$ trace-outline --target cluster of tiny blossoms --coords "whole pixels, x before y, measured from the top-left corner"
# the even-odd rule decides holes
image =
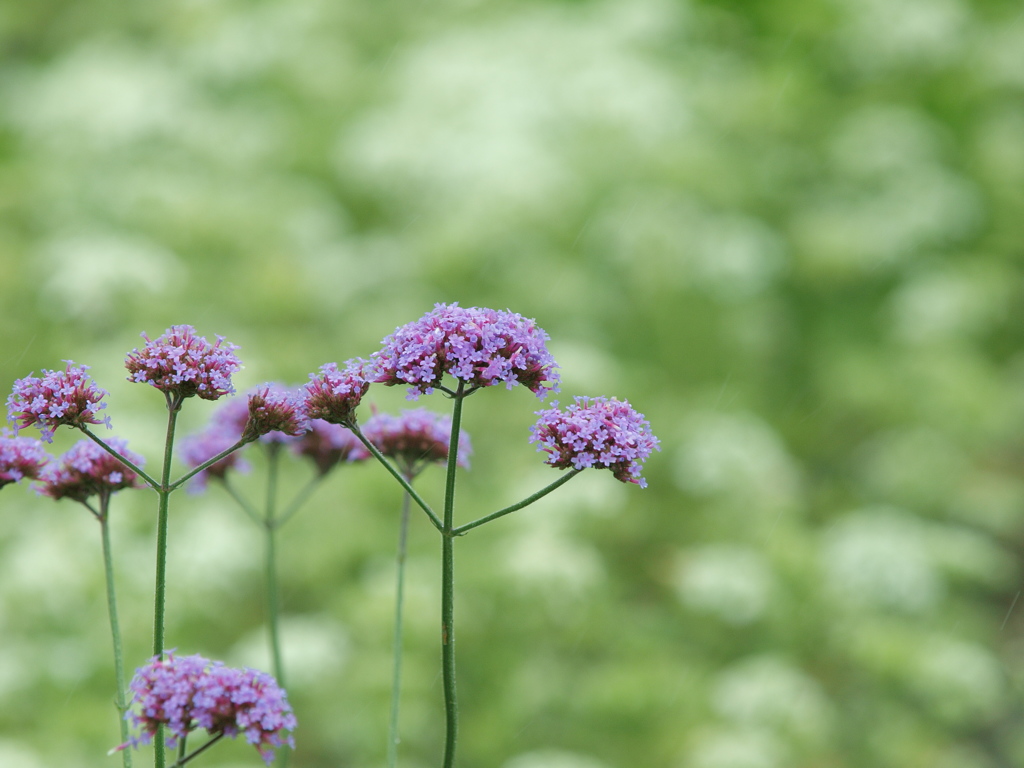
[[[230,668],[197,655],[178,657],[172,651],[162,658],[158,656],[137,670],[129,687],[133,694],[132,707],[125,717],[142,733],[119,748],[149,744],[161,724],[167,727],[167,746],[173,747],[195,728],[203,728],[212,736],[223,735],[233,738],[243,733],[248,743],[253,744],[268,765],[273,761],[275,749],[286,744],[294,748],[292,732],[297,724],[285,693],[270,675],[255,670]]]
[[[101,400],[108,393],[96,385],[86,373],[88,366],[76,365],[71,361],[66,361],[65,370],[43,370],[43,377],[29,376],[15,381],[12,393],[7,397],[8,419],[20,429],[35,425],[39,428],[43,441],[52,442],[52,436],[57,426],[66,425],[80,427],[89,424],[105,424],[110,428],[109,417],[100,418],[97,414],[107,406]]]
[[[368,379],[388,385],[409,384],[409,399],[415,399],[440,387],[445,373],[463,381],[472,389],[504,383],[510,389],[520,383],[542,398],[558,388],[557,366],[544,345],[549,336],[533,321],[511,312],[480,308],[463,308],[455,304],[439,304],[419,320],[398,328],[384,340],[382,349],[373,355]]]
[[[321,366],[319,374],[310,374],[310,380],[305,386],[305,405],[307,416],[312,419],[322,419],[330,423],[351,426],[355,423],[356,418],[355,411],[370,386],[365,374],[365,361],[356,359],[347,362],[345,370],[340,370],[335,362]]]
[[[239,348],[218,336],[216,344],[211,344],[203,337],[195,335],[195,329],[188,325],[175,325],[154,341],[142,334],[147,341],[142,349],[133,349],[124,362],[130,374],[129,381],[149,384],[173,398],[179,400],[196,395],[203,399],[214,400],[234,392],[230,377],[242,367],[234,351]]]
[[[631,408],[628,402],[615,399],[578,397],[563,412],[556,407],[538,412],[539,420],[532,429],[531,442],[539,443],[538,450],[549,453],[546,463],[557,468],[609,468],[616,479],[646,487],[646,481],[640,475],[642,463],[660,443],[650,431],[650,425],[641,414]]]
[[[18,482],[24,479],[35,479],[50,460],[50,456],[46,452],[39,440],[23,437],[14,437],[4,433],[0,438],[0,488],[8,484]]]
[[[380,450],[383,455],[396,459],[411,474],[416,474],[425,464],[446,462],[448,458],[452,420],[450,416],[438,414],[422,409],[404,410],[399,416],[382,413],[373,415],[363,427],[363,435]],[[468,435],[460,430],[457,458],[457,465],[468,468],[471,449]]]
[[[83,501],[95,495],[104,496],[121,489],[137,487],[137,475],[120,461],[91,440],[83,439],[77,442],[55,462],[48,463],[39,475],[37,490],[40,494],[55,499],[69,498],[78,501]],[[127,449],[126,440],[114,437],[107,440],[107,444],[138,467],[144,465],[144,458]]]
[[[310,428],[310,420],[307,415],[304,402],[297,393],[274,385],[266,384],[253,391],[248,397],[248,418],[242,434],[242,440],[251,441],[269,433],[279,433],[295,437],[305,434]]]

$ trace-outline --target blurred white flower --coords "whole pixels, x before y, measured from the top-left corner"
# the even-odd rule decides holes
[[[560,531],[556,527],[538,522],[528,526],[524,526],[510,538],[505,546],[504,563],[507,570],[513,578],[512,583],[541,589],[543,594],[553,599],[566,593],[578,594],[602,582],[605,576],[604,564],[597,550],[586,542],[575,539]]]
[[[928,552],[925,528],[918,520],[893,508],[879,507],[862,510],[846,515],[824,533],[821,554],[821,561],[827,587],[832,595],[850,605],[888,608],[911,613],[929,610],[936,606],[944,593],[944,583]]]
[[[119,305],[130,305],[141,296],[154,297],[174,290],[186,276],[186,268],[172,252],[149,239],[122,233],[93,232],[56,238],[42,244],[39,268],[47,276],[43,283],[43,296],[48,306],[67,316],[78,319],[104,319],[113,314]]]
[[[735,545],[709,545],[680,553],[674,576],[674,586],[681,601],[689,608],[712,614],[731,624],[737,625],[748,624],[762,617],[767,609],[774,590],[774,575],[770,566],[762,555],[753,549]]]
[[[279,630],[287,685],[309,687],[322,683],[343,669],[349,658],[349,640],[347,630],[338,622],[325,615],[286,615],[281,617]],[[250,633],[237,642],[229,654],[229,658],[242,664],[273,674],[266,629],[261,628]]]
[[[923,699],[928,707],[947,723],[967,726],[981,724],[998,712],[1008,693],[1007,683],[1003,665],[990,650],[978,644],[954,639],[936,638],[923,646],[908,671],[910,685]]]
[[[709,412],[696,415],[691,423],[676,462],[676,483],[686,491],[706,496],[731,495],[758,507],[771,509],[794,504],[798,499],[800,491],[800,474],[797,464],[789,454],[777,433],[767,424],[750,414],[729,414]]]
[[[0,738],[0,766],[7,768],[44,768],[45,763],[41,756],[28,745],[13,739]]]
[[[516,207],[541,213],[550,208],[551,197],[573,195],[577,184],[563,141],[573,126],[594,124],[619,131],[624,143],[644,144],[670,133],[682,118],[679,86],[662,70],[652,66],[634,48],[634,42],[653,34],[672,17],[671,4],[640,2],[624,5],[608,4],[590,14],[570,13],[552,7],[516,14],[506,22],[459,29],[427,39],[411,49],[396,50],[387,66],[396,73],[393,100],[363,118],[341,138],[337,159],[341,173],[357,172],[369,179],[387,179],[392,191],[431,206],[431,214],[451,213],[464,217],[479,209],[493,218],[495,208]]]
[[[1004,318],[1008,307],[1011,282],[1005,276],[994,274],[990,276],[967,274],[961,271],[943,270],[918,275],[905,282],[892,297],[893,332],[900,341],[915,344],[968,338]]]
[[[788,735],[821,743],[826,741],[833,718],[832,706],[818,682],[788,662],[772,654],[740,660],[720,673],[711,693],[711,705],[720,716],[741,726],[762,726],[780,729]]]
[[[573,752],[552,749],[535,751],[518,755],[512,758],[503,764],[502,768],[608,768],[608,764],[591,757]]]
[[[780,739],[767,729],[759,728],[718,729],[701,735],[678,763],[678,768],[781,768],[787,764],[787,751]]]

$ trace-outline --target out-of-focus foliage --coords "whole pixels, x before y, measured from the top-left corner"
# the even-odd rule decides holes
[[[162,398],[124,380],[123,359],[140,338],[183,322],[241,345],[240,389],[268,379],[298,382],[322,363],[371,354],[383,336],[442,301],[507,309],[538,319],[564,372],[563,400],[577,394],[626,397],[647,416],[664,447],[647,465],[648,490],[619,485],[607,473],[587,472],[541,503],[471,533],[457,543],[461,765],[512,768],[959,768],[1023,764],[1024,604],[1021,597],[1024,401],[1021,318],[1024,245],[1024,16],[1011,0],[886,0],[471,2],[170,0],[160,3],[36,0],[0,5],[0,385],[72,357],[108,388],[115,431],[154,461],[162,444]],[[298,728],[295,768],[381,765],[387,716],[397,488],[373,466],[340,470],[281,534],[286,639]],[[8,486],[0,497],[0,764],[8,768],[119,765],[104,752],[117,742],[98,528],[83,510]],[[168,642],[186,652],[265,666],[259,532],[216,486],[202,496],[176,496],[171,529]],[[554,477],[525,441],[538,403],[527,392],[490,389],[466,403],[475,462],[460,486],[460,520],[522,498]],[[437,536],[418,518],[411,540],[402,765],[436,765],[441,737]],[[148,657],[154,497],[140,491],[116,501],[114,534],[129,666]],[[258,760],[247,745],[219,745],[204,764],[238,767]],[[182,428],[198,429],[211,406],[189,402]],[[400,392],[370,390],[382,409],[402,407]],[[245,492],[262,493],[258,461]],[[285,486],[298,487],[308,469],[296,465]],[[424,475],[422,492],[437,495],[439,478]]]

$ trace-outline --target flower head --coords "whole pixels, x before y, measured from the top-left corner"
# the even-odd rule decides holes
[[[118,748],[150,743],[160,725],[167,726],[167,746],[171,747],[196,728],[203,728],[212,736],[223,735],[233,738],[241,734],[254,746],[268,765],[273,761],[275,749],[286,744],[294,747],[292,732],[297,724],[285,693],[271,676],[255,670],[231,668],[198,655],[178,657],[171,651],[163,658],[158,656],[137,670],[130,685],[133,707],[125,717],[141,730],[141,734]]]
[[[81,427],[87,424],[105,424],[110,428],[109,417],[99,418],[97,414],[107,406],[101,400],[108,392],[97,387],[86,373],[88,366],[76,365],[71,361],[66,361],[66,368],[62,371],[43,370],[43,377],[29,376],[15,381],[12,393],[7,397],[8,419],[20,429],[37,424],[44,442],[52,442],[53,430],[62,425]]]
[[[159,339],[151,340],[143,333],[146,343],[142,349],[133,349],[124,362],[130,374],[130,381],[150,384],[166,394],[179,400],[196,395],[203,399],[214,400],[234,392],[230,377],[242,367],[234,352],[238,347],[225,341],[223,337],[218,336],[216,344],[210,344],[204,337],[196,336],[194,328],[188,325],[171,326]]]
[[[296,438],[310,430],[310,421],[305,412],[305,401],[296,393],[276,385],[266,384],[257,388],[248,397],[248,417],[242,435],[243,439],[251,441],[270,433],[282,433]]]
[[[398,328],[384,340],[382,349],[372,355],[372,368],[368,375],[372,381],[388,385],[409,384],[409,399],[415,399],[421,394],[428,394],[440,385],[446,373],[465,382],[472,389],[504,383],[508,389],[521,383],[541,398],[558,389],[557,365],[545,347],[548,335],[531,320],[511,312],[480,308],[463,308],[454,303],[449,305],[441,304],[418,320]]]
[[[368,459],[370,455],[358,438],[348,429],[338,424],[333,424],[321,419],[311,419],[310,430],[299,438],[289,442],[289,446],[299,455],[307,457],[313,461],[320,475],[326,474],[339,463],[360,461]]]
[[[94,495],[106,495],[125,488],[137,487],[137,474],[90,439],[82,439],[77,442],[55,462],[49,463],[39,474],[37,490],[40,494],[55,499],[70,498],[77,501],[84,501]],[[107,444],[137,466],[144,465],[144,458],[127,449],[126,441],[119,438],[109,438]]]
[[[42,469],[51,461],[51,457],[47,454],[39,440],[25,437],[12,437],[5,429],[4,434],[0,435],[0,487],[25,479],[34,479],[38,477]]]
[[[545,463],[561,469],[570,467],[581,469],[590,467],[611,469],[615,478],[623,482],[632,482],[646,488],[646,481],[640,475],[643,461],[655,450],[659,448],[659,441],[650,431],[650,425],[641,414],[631,408],[628,402],[615,399],[576,397],[564,412],[555,407],[537,412],[540,418],[531,430],[530,442],[539,443],[538,450],[549,453]]]
[[[364,373],[365,361],[357,359],[346,362],[346,369],[342,372],[334,362],[321,366],[319,374],[310,374],[310,380],[305,386],[305,406],[308,417],[312,419],[322,419],[330,423],[348,426],[355,423],[355,411],[369,387],[369,383]]]
[[[382,413],[376,414],[367,421],[363,428],[363,435],[386,456],[396,459],[409,474],[415,475],[428,463],[442,463],[447,461],[452,423],[450,416],[435,413],[422,409],[404,410],[399,416]],[[460,431],[457,461],[458,466],[468,467],[471,450],[469,438],[465,431]]]

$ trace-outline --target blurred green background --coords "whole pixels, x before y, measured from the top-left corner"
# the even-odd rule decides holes
[[[179,0],[151,3],[36,0],[0,4],[0,387],[68,358],[89,365],[108,397],[115,430],[155,465],[162,444],[163,400],[153,389],[125,383],[124,354],[176,322],[241,345],[240,390],[269,379],[298,383],[323,363],[371,354],[385,335],[443,300],[510,310],[538,319],[563,370],[562,402],[577,394],[625,397],[648,417],[664,448],[648,462],[646,491],[590,471],[539,504],[475,531],[457,544],[461,766],[471,768],[1000,768],[1023,765],[1024,557],[1024,361],[1020,320],[1024,299],[1024,15],[1017,0],[494,1]],[[339,470],[281,534],[290,696],[300,721],[294,768],[366,768],[383,765],[389,689],[393,556],[400,494],[375,466]],[[104,751],[117,743],[98,527],[83,509],[10,486],[0,496],[0,764],[5,768],[118,766]],[[218,487],[200,496],[177,495],[172,512],[168,641],[182,652],[265,666],[259,532]],[[474,466],[461,480],[458,515],[463,522],[521,498],[556,477],[525,439],[539,404],[528,392],[491,389],[466,403]],[[438,540],[419,515],[412,530],[402,766],[437,765],[443,735],[437,628]],[[149,657],[155,498],[141,491],[117,499],[113,526],[129,668]],[[260,765],[250,746],[232,743],[204,756],[203,766]],[[182,432],[199,429],[214,406],[190,401]],[[385,410],[405,406],[401,391],[372,389],[369,399]],[[437,499],[440,472],[422,477],[423,494]],[[310,470],[292,463],[285,484],[297,488]],[[239,484],[258,499],[260,467]],[[63,429],[53,449],[66,449],[75,436]]]

